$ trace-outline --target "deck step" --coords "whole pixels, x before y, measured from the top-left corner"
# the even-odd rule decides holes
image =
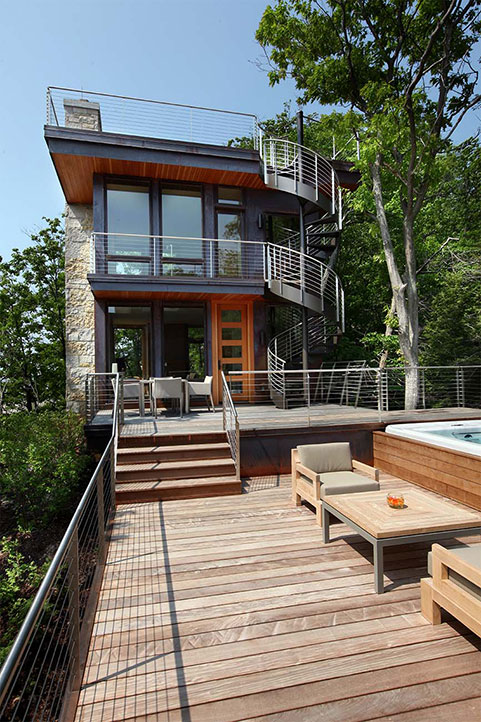
[[[205,477],[227,476],[235,474],[235,466],[232,458],[224,458],[220,459],[198,459],[193,464],[192,460],[184,461],[160,462],[147,462],[135,464],[123,464],[117,467],[117,483],[127,483],[133,481],[148,481],[153,480],[157,481],[166,480]]]
[[[194,498],[233,495],[241,493],[241,481],[232,476],[208,478],[203,477],[175,480],[133,482],[126,484],[116,484],[116,503],[120,504],[176,500]]]
[[[129,465],[147,462],[162,462],[177,461],[218,459],[225,458],[231,459],[231,453],[229,445],[226,441],[221,443],[201,444],[178,444],[167,446],[163,445],[131,447],[122,448],[118,449],[118,457],[117,455],[118,468],[125,464]]]
[[[120,435],[118,441],[118,449],[137,447],[156,446],[164,446],[185,445],[192,444],[197,445],[201,444],[222,443],[226,443],[226,433],[223,431],[209,431],[201,432],[160,434],[156,433],[145,435]]]

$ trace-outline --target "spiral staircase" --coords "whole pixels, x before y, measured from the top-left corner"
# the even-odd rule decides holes
[[[330,162],[310,149],[287,140],[261,137],[259,144],[263,177],[266,185],[296,196],[302,204],[304,217],[319,216],[305,225],[305,254],[300,249],[300,233],[290,233],[283,238],[282,245],[270,245],[267,256],[266,283],[271,293],[296,306],[307,310],[307,334],[310,359],[316,358],[316,364],[319,368],[319,358],[332,348],[344,330],[344,293],[339,278],[332,268],[333,254],[336,248],[342,225],[342,202],[339,180]],[[267,356],[271,397],[276,405],[286,409],[294,399],[300,398],[298,386],[304,383],[301,374],[297,381],[291,375],[287,384],[285,370],[300,368],[302,355],[302,322],[298,322],[276,335],[268,345]]]

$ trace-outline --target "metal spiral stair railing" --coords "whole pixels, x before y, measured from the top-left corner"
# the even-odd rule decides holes
[[[267,273],[269,286],[272,292],[291,302],[308,309],[307,334],[310,349],[324,349],[338,338],[344,327],[344,300],[343,291],[338,277],[330,266],[323,262],[335,248],[342,223],[342,209],[340,185],[336,174],[329,161],[310,149],[287,140],[270,138],[261,140],[259,145],[263,164],[264,181],[266,185],[290,193],[311,204],[323,214],[320,219],[305,226],[306,254],[300,252],[300,233],[288,233],[283,240],[285,247],[281,254],[279,245],[271,247],[275,266],[285,264],[289,254],[299,254],[299,268],[294,272],[285,268],[273,275],[269,267]],[[298,323],[272,338],[268,346],[268,365],[271,394],[275,402],[285,407],[289,393],[283,372],[302,352],[302,323]],[[282,277],[282,282],[272,279]],[[278,259],[275,254],[283,256]]]

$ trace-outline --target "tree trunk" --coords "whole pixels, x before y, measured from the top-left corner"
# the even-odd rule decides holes
[[[377,153],[375,161],[370,167],[377,218],[379,226],[390,280],[393,294],[393,302],[399,322],[399,338],[400,348],[406,363],[405,398],[405,409],[417,409],[419,395],[418,380],[418,343],[419,337],[418,302],[412,230],[412,222],[410,218],[405,218],[404,233],[404,239],[406,262],[406,270],[405,279],[401,277],[395,255],[382,195],[381,166],[381,156]]]

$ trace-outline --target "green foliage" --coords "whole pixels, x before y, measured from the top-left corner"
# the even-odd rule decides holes
[[[64,321],[65,311],[64,288],[64,231],[60,219],[45,219],[47,226],[31,237],[33,244],[21,252],[16,249],[12,252],[11,259],[0,263],[0,315],[2,319],[0,330],[0,412],[5,408],[26,408],[30,410],[44,404],[63,407],[64,403],[65,371],[65,342]]]
[[[39,566],[33,561],[27,561],[20,548],[20,540],[4,537],[0,542],[0,665],[2,664],[28,611],[32,601],[33,595],[39,586],[48,567],[48,560]]]
[[[18,525],[29,528],[44,528],[53,520],[71,511],[72,501],[80,488],[90,466],[90,458],[85,451],[82,420],[73,413],[67,412],[44,411],[39,413],[20,412],[0,417],[0,499]]]
[[[469,108],[479,105],[481,98],[477,91],[477,73],[472,62],[481,27],[479,0],[456,0],[448,5],[442,0],[431,0],[420,3],[410,0],[324,0],[277,0],[265,9],[256,36],[268,56],[270,83],[275,84],[290,76],[294,79],[303,103],[314,101],[347,107],[345,122],[360,140],[361,157],[357,165],[363,179],[353,201],[354,212],[377,221],[399,325],[398,336],[404,360],[411,365],[418,362],[420,328],[419,315],[425,312],[418,296],[417,259],[424,256],[430,232],[421,213],[429,204],[432,192],[441,188],[445,165],[443,154],[450,152],[450,136]],[[407,408],[416,405],[417,389],[406,384]],[[390,303],[382,293],[381,304]],[[443,238],[453,233],[449,227]],[[368,333],[380,333],[378,327]]]

